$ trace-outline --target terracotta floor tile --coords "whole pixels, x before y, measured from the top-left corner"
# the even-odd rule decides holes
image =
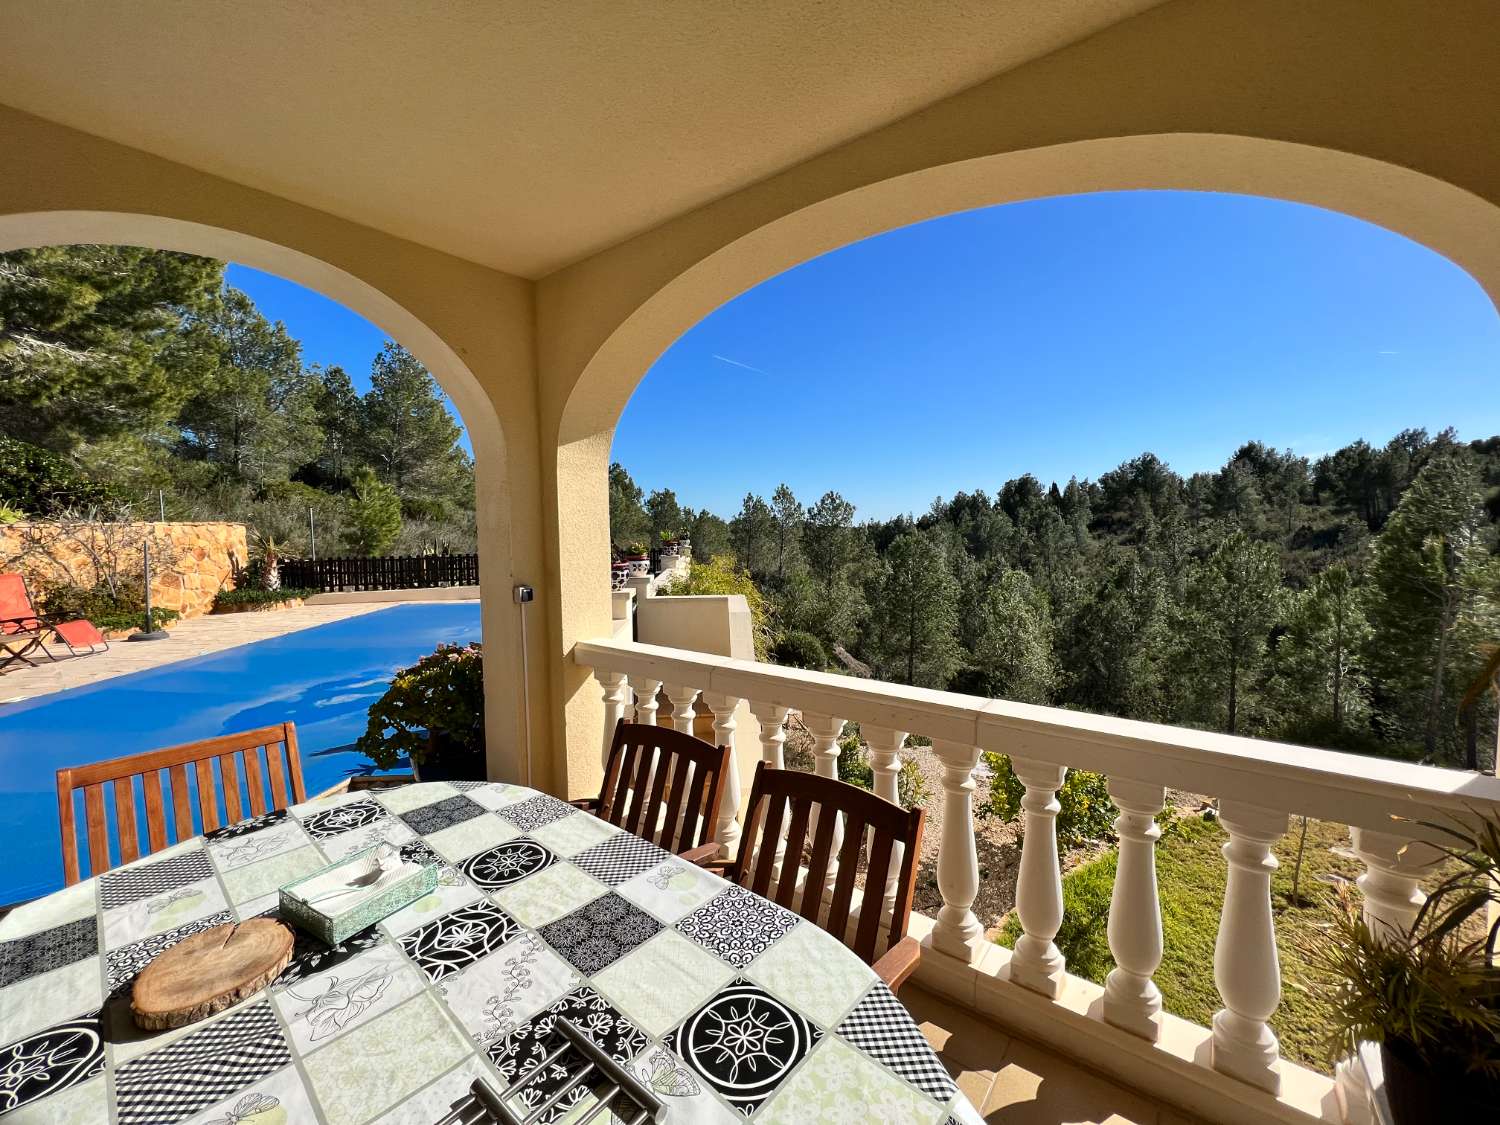
[[[948,1003],[941,998],[907,984],[902,990],[900,998],[918,1024],[934,1049],[966,1071],[993,1073],[998,1069],[1010,1046],[1010,1038],[1003,1032]]]
[[[999,1070],[987,1101],[980,1108],[987,1121],[1007,1125],[1158,1125],[1158,1107],[1137,1094],[1025,1042],[1014,1040],[1003,1064]]]

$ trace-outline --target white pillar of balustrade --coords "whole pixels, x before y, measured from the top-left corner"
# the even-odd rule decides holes
[[[736,714],[742,699],[722,694],[704,692],[702,700],[712,713],[716,745],[728,747],[731,751],[727,775],[724,780],[714,834],[714,838],[722,847],[721,857],[737,853],[741,838],[741,827],[738,820],[741,797],[741,786],[735,746]]]
[[[1351,828],[1352,847],[1366,869],[1356,883],[1363,895],[1363,913],[1373,930],[1379,924],[1392,936],[1403,936],[1409,932],[1426,898],[1418,883],[1443,856],[1434,848],[1401,835],[1359,828]]]
[[[1055,794],[1065,778],[1067,768],[1042,761],[1011,757],[1012,770],[1026,789],[1022,801],[1024,835],[1016,895],[1016,910],[1023,932],[1017,941],[1010,964],[1010,979],[1015,983],[1053,999],[1060,995],[1066,977],[1065,958],[1054,942],[1063,918],[1062,886],[1056,834],[1056,817],[1061,808]]]
[[[1120,812],[1113,825],[1119,840],[1117,868],[1106,933],[1116,966],[1108,975],[1102,1003],[1102,1017],[1112,1025],[1155,1042],[1160,1033],[1162,996],[1152,977],[1163,957],[1163,932],[1156,876],[1154,846],[1161,834],[1154,818],[1164,805],[1165,790],[1159,785],[1112,778],[1107,784],[1110,795]]]
[[[865,725],[861,731],[869,747],[873,776],[873,790],[876,795],[894,804],[899,804],[900,749],[905,744],[906,732]],[[904,845],[898,843],[893,846],[884,893],[886,909],[893,909],[900,867],[904,854]],[[868,855],[873,848],[874,828],[867,831],[866,846]]]
[[[608,758],[618,722],[624,718],[629,689],[628,680],[625,674],[612,672],[596,667],[592,673],[602,688],[605,711],[601,763],[607,767]]]
[[[694,701],[699,693],[699,689],[684,685],[664,683],[662,688],[673,708],[672,715],[672,726],[680,732],[692,734],[695,714]]]
[[[935,739],[931,749],[942,765],[944,797],[942,835],[937,867],[939,889],[943,900],[930,938],[935,949],[966,961],[971,957],[973,943],[983,937],[983,928],[971,908],[979,888],[979,874],[973,817],[972,799],[974,788],[973,771],[980,757],[979,748],[961,743]]]
[[[844,719],[825,715],[803,712],[803,721],[814,738],[815,774],[836,780],[838,776],[839,739],[844,727]],[[832,836],[832,857],[838,855],[842,842],[842,818],[835,814]],[[826,894],[831,895],[837,876],[838,865],[835,858],[828,863],[824,889]],[[808,834],[809,843],[816,838],[820,817],[809,823]]]
[[[663,684],[660,680],[640,677],[635,677],[630,681],[635,693],[634,722],[638,724],[656,725],[659,705],[658,696]]]
[[[1280,1003],[1280,971],[1271,901],[1271,877],[1279,865],[1271,848],[1287,830],[1287,813],[1223,799],[1219,817],[1230,837],[1221,850],[1228,864],[1225,898],[1215,947],[1214,980],[1225,1005],[1213,1017],[1212,1063],[1215,1070],[1270,1092],[1280,1092],[1279,1042],[1267,1022]]]
[[[786,737],[785,723],[791,708],[779,705],[752,701],[749,708],[758,722],[762,759],[768,768],[784,769],[784,745]]]

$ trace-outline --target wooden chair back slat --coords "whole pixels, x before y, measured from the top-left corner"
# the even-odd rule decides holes
[[[245,749],[243,756],[246,778],[246,784],[251,816],[262,816],[268,811],[265,796],[264,776],[260,760],[261,746],[250,746]]]
[[[716,746],[669,727],[622,722],[618,723],[609,753],[597,816],[678,854],[709,841],[727,773],[732,766],[730,749]]]
[[[757,766],[740,854],[725,874],[732,881],[791,909],[800,879],[802,891],[796,912],[831,932],[869,965],[904,938],[909,921],[925,817],[921,809],[905,810],[862,789],[836,780],[794,771],[770,769],[763,762]],[[869,841],[856,931],[851,941],[848,931],[855,895],[859,855]],[[791,811],[780,875],[773,880],[775,858],[787,806]],[[800,866],[810,823],[816,820],[804,879]],[[884,913],[886,887],[894,880],[897,889],[889,922]],[[843,841],[834,857],[833,835],[842,817]],[[837,870],[830,893],[827,887],[828,874],[836,861]]]
[[[141,775],[144,794],[149,852],[160,851],[167,846],[165,827],[165,814],[160,772],[156,770],[148,770]]]
[[[189,782],[185,766],[181,762],[168,767],[173,805],[176,837],[179,841],[193,835],[193,823]]]
[[[135,811],[134,788],[130,777],[116,779],[112,784],[115,802],[115,808],[120,856],[122,863],[132,862],[140,857],[138,833]]]
[[[161,771],[168,772],[176,842],[194,835],[193,784],[195,779],[199,831],[207,832],[250,815],[259,815],[306,800],[293,724],[286,724],[57,771],[58,804],[65,880],[70,886],[82,878],[75,792],[83,790],[83,815],[91,875],[97,875],[111,868],[111,821],[104,788],[108,784],[113,798],[115,848],[122,863],[128,863],[169,846]],[[145,813],[145,851],[142,844],[135,792],[135,778],[140,777]],[[263,749],[267,757],[264,771],[259,756]],[[218,795],[222,790],[224,803],[221,817]],[[270,780],[270,802],[266,797],[267,773]]]

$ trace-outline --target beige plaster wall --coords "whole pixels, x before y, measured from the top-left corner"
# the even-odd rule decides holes
[[[208,613],[219,590],[234,588],[234,573],[248,561],[246,530],[243,524],[216,522],[151,523],[132,525],[131,534],[149,535],[159,563],[153,568],[152,600],[155,607],[176,611],[182,618]],[[50,526],[19,523],[0,526],[0,570],[17,568],[25,575],[35,598],[40,599],[50,587],[67,584],[94,585],[100,580],[94,557],[74,535],[53,535]],[[170,565],[160,565],[163,559],[171,559]]]

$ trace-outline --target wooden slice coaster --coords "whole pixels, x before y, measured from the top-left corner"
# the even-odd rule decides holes
[[[275,980],[290,962],[293,946],[292,930],[275,919],[257,917],[243,923],[221,925],[189,937],[162,953],[139,975],[134,984],[131,1007],[137,1026],[149,1030],[178,1028],[213,1015],[258,992]]]

